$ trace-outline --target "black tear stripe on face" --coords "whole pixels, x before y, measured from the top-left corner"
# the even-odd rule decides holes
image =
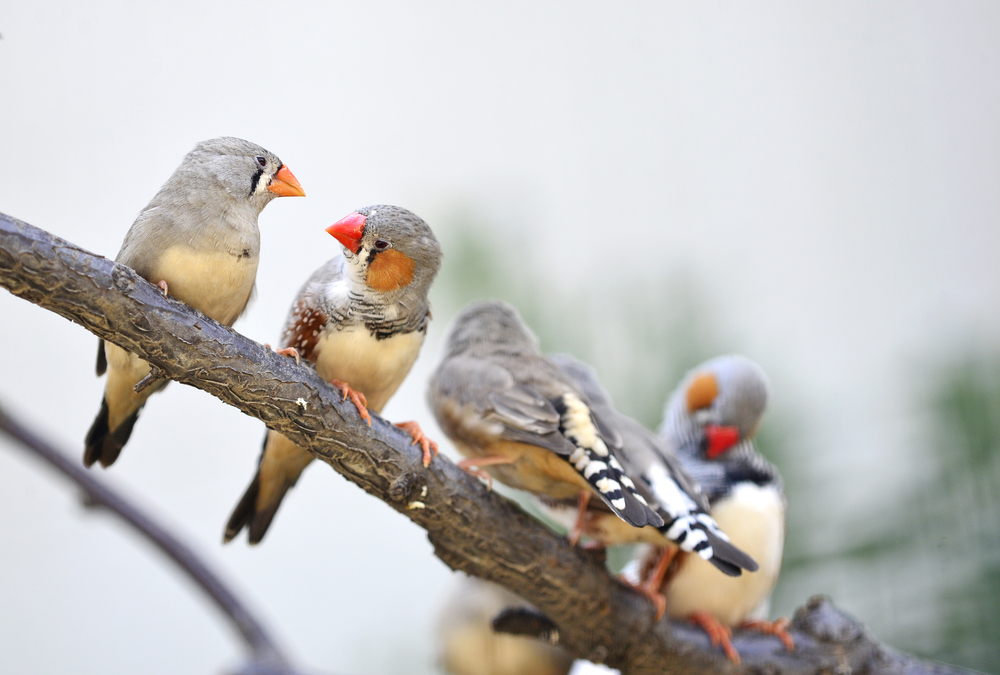
[[[258,185],[259,181],[263,174],[263,168],[258,168],[252,177],[250,190],[248,196],[252,197],[256,190]]]

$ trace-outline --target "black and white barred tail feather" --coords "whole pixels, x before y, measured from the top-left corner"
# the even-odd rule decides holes
[[[743,569],[752,572],[757,571],[758,565],[752,558],[730,543],[726,535],[709,515],[704,513],[692,513],[674,518],[659,529],[667,539],[675,543],[681,550],[695,554],[707,561],[729,576],[740,576]]]
[[[677,483],[663,464],[652,464],[642,477],[650,486],[658,501],[664,524],[659,529],[667,539],[675,543],[681,550],[696,554],[710,562],[727,575],[740,576],[741,570],[756,571],[759,567],[753,559],[731,544],[728,537],[709,514],[704,511]]]
[[[576,449],[566,459],[581,476],[585,478],[612,511],[631,525],[638,527],[649,525],[656,527],[662,526],[663,520],[637,491],[634,483],[617,459],[611,453],[598,431],[590,410],[580,398],[568,392],[553,403],[560,417],[559,429],[563,436],[571,442]]]

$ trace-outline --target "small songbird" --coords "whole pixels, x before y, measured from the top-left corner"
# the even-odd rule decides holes
[[[664,522],[641,494],[616,457],[621,448],[621,439],[608,421],[591,409],[583,393],[561,370],[540,352],[535,336],[512,307],[497,300],[470,304],[453,321],[443,359],[429,384],[429,400],[440,426],[466,458],[458,466],[486,473],[509,486],[557,500],[579,499],[584,502],[596,493],[608,508],[632,527],[660,526]]]
[[[257,145],[238,138],[224,137],[198,143],[132,224],[116,259],[161,289],[229,327],[243,312],[253,292],[259,257],[258,215],[274,197],[305,195],[291,171],[275,155]],[[102,406],[86,437],[84,463],[88,467],[99,461],[104,468],[114,463],[130,436],[139,413],[149,396],[167,383],[161,379],[136,394],[133,387],[150,373],[149,363],[109,342],[101,340],[98,348],[97,375],[108,374]]]
[[[663,548],[661,560],[647,582],[636,587],[654,602],[658,617],[664,613],[665,601],[659,591],[660,583],[668,565],[678,552],[692,553],[709,562],[726,575],[739,578],[743,570],[754,572],[757,568],[755,561],[729,542],[729,538],[708,513],[709,503],[699,486],[682,467],[666,442],[636,420],[618,411],[592,368],[570,356],[561,354],[548,356],[579,388],[597,416],[608,424],[623,440],[618,456],[627,472],[639,478],[637,485],[645,489],[646,500],[655,506],[664,523],[658,527],[635,528],[627,526],[598,503],[591,502],[584,511],[578,513],[575,504],[539,499],[539,506],[548,516],[565,523],[575,516],[571,532],[585,534],[602,546],[629,543],[648,543]]]
[[[281,338],[282,353],[296,354],[314,364],[318,374],[352,400],[362,418],[371,424],[369,409],[379,413],[406,377],[418,355],[431,317],[428,292],[442,260],[441,248],[429,226],[415,214],[401,207],[381,205],[359,209],[326,229],[345,249],[312,274],[294,301]],[[228,521],[223,541],[231,541],[246,525],[251,545],[258,543],[266,532],[282,500],[314,456],[279,433],[268,430],[255,476]],[[436,443],[426,438],[416,421],[396,424],[409,432],[421,446],[425,467],[437,451]]]
[[[474,577],[460,575],[449,598],[442,608],[437,625],[439,664],[444,671],[453,675],[567,675],[575,659],[563,648],[533,636],[496,632],[492,621],[505,610],[520,608],[537,611],[526,600],[500,586]]]
[[[785,628],[789,620],[765,621],[771,592],[780,572],[785,531],[786,500],[778,470],[756,452],[752,441],[768,402],[769,386],[763,371],[748,358],[732,355],[710,360],[689,372],[668,402],[660,434],[676,450],[686,470],[697,480],[710,504],[712,516],[731,538],[731,542],[753,556],[760,566],[758,573],[737,578],[721,577],[695,556],[679,556],[663,585],[669,615],[675,618],[688,617],[706,629],[715,645],[721,645],[730,659],[739,662],[739,656],[730,641],[732,627],[746,627],[777,635],[791,651],[795,646]]]

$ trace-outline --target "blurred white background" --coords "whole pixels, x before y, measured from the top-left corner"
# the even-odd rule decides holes
[[[934,448],[924,403],[935,394],[930,373],[964,353],[995,353],[1000,340],[1000,7],[995,2],[677,3],[427,2],[194,3],[36,2],[9,4],[0,15],[0,210],[112,258],[133,219],[197,141],[221,135],[243,136],[275,152],[299,178],[309,197],[274,201],[261,216],[262,251],[257,299],[235,329],[261,342],[277,340],[287,307],[305,277],[340,248],[322,229],[358,207],[384,202],[409,207],[436,229],[445,251],[432,330],[411,376],[384,412],[392,420],[415,419],[441,441],[422,394],[449,318],[478,291],[534,300],[526,312],[549,350],[573,351],[595,362],[623,408],[652,425],[679,373],[715,351],[742,351],[762,364],[772,378],[775,402],[760,445],[785,472],[791,500],[788,573],[778,588],[775,610],[784,613],[823,591],[893,644],[935,655],[974,654],[963,665],[998,666],[997,647],[948,648],[947,594],[953,586],[999,564],[995,544],[985,561],[958,548],[967,507],[955,502],[956,530],[929,536],[898,507],[933,492],[945,448]],[[311,468],[285,502],[264,542],[252,551],[242,539],[221,547],[223,525],[254,469],[264,427],[203,393],[175,384],[151,400],[121,458],[104,476],[152,508],[237,586],[302,665],[321,671],[362,674],[436,672],[431,625],[453,578],[415,526],[321,465]],[[73,489],[5,441],[0,441],[0,672],[218,672],[240,658],[236,643],[213,609],[164,560],[106,516],[82,512]],[[0,292],[0,400],[78,456],[104,388],[93,372],[97,338],[55,315]],[[914,536],[924,543],[866,563],[844,553],[870,542]],[[767,437],[786,450],[768,452]]]

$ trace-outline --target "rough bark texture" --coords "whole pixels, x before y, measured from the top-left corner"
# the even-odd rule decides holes
[[[373,414],[372,428],[361,422],[352,404],[341,402],[339,392],[318,377],[314,370],[276,353],[169,297],[126,267],[82,249],[27,224],[0,214],[0,284],[16,295],[78,323],[91,332],[145,358],[172,379],[201,389],[285,434],[365,490],[426,529],[437,556],[450,567],[501,584],[529,600],[559,627],[560,643],[573,653],[637,675],[646,673],[765,672],[784,674],[962,672],[895,652],[873,640],[859,623],[820,598],[798,611],[791,629],[798,648],[787,654],[777,639],[739,632],[733,642],[745,659],[737,667],[709,648],[706,636],[693,627],[664,620],[654,623],[651,603],[611,578],[597,558],[574,547],[442,457],[423,469],[419,447],[410,445],[410,436]]]

